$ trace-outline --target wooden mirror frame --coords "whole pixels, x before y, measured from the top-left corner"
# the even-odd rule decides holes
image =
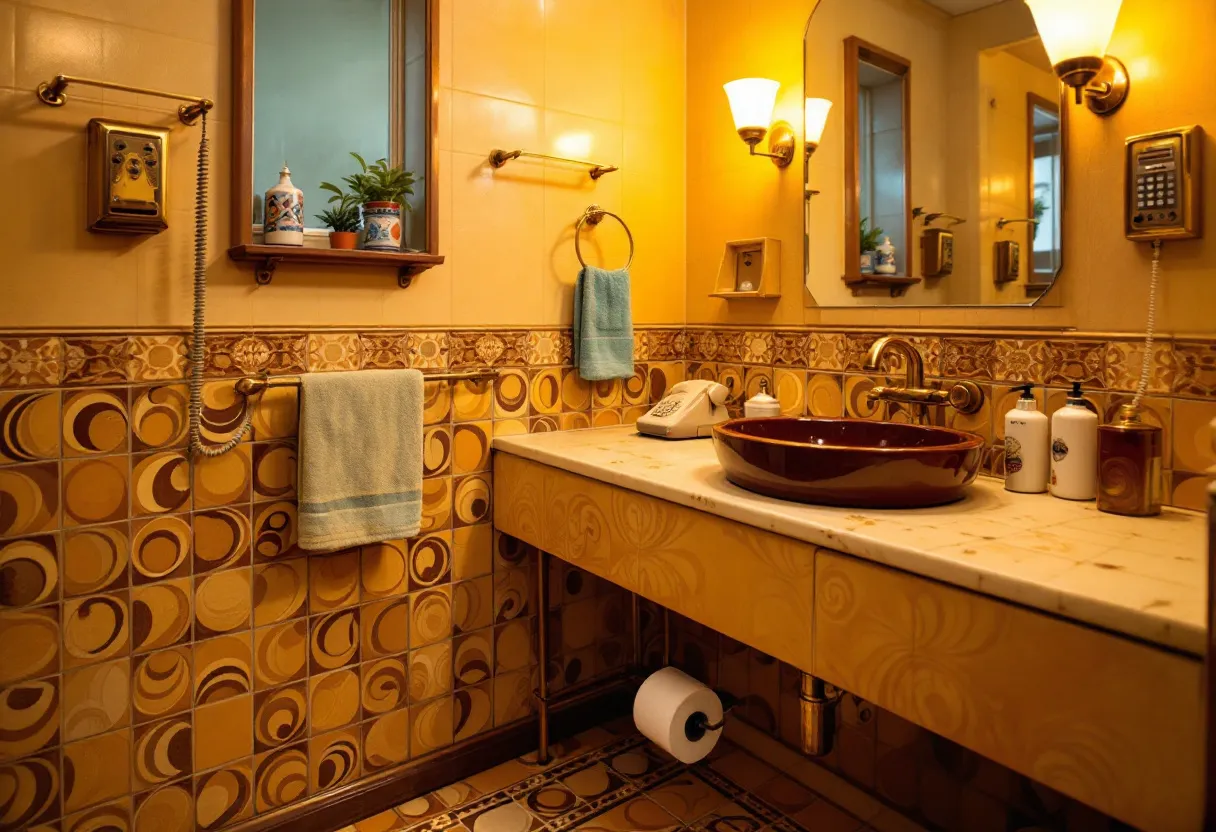
[[[252,187],[254,114],[253,109],[255,0],[233,0],[232,19],[232,98],[233,104],[231,202],[231,246],[227,253],[232,260],[253,263],[258,284],[269,284],[277,266],[286,262],[334,267],[357,266],[397,269],[399,287],[408,287],[416,275],[445,261],[438,247],[438,127],[439,123],[438,0],[426,0],[426,88],[429,93],[429,105],[426,110],[427,129],[425,183],[426,247],[424,252],[389,252],[254,244],[252,206],[249,194]]]
[[[1067,137],[1067,118],[1070,90],[1062,85],[1059,100],[1053,101],[1031,92],[1026,92],[1027,148],[1027,217],[1034,217],[1034,187],[1035,137],[1034,118],[1036,109],[1052,112],[1057,116],[1059,132],[1060,173],[1058,182],[1059,198],[1056,210],[1060,224],[1060,251],[1056,269],[1049,282],[1035,279],[1033,242],[1035,238],[1033,231],[1027,261],[1029,265],[1025,286],[1026,296],[1037,297],[1046,292],[1058,278],[1063,267],[1063,212],[1066,192],[1065,181],[1066,166],[1064,159]]]
[[[920,282],[920,277],[914,277],[914,240],[912,232],[911,159],[911,61],[855,36],[844,40],[844,74],[845,228],[845,275],[841,278],[849,285],[906,285]],[[860,133],[858,128],[859,64],[862,60],[901,78],[903,150],[904,159],[903,186],[905,209],[905,274],[897,276],[874,274],[861,275],[859,263],[860,237]]]

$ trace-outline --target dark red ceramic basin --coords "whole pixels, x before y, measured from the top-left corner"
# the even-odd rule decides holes
[[[713,427],[714,448],[729,480],[740,487],[770,496],[807,503],[875,508],[909,508],[943,504],[962,498],[965,488],[976,478],[982,459],[985,441],[976,434],[944,428],[848,419],[782,418],[734,419]]]

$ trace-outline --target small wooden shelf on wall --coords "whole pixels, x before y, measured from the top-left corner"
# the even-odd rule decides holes
[[[907,292],[908,287],[922,282],[922,278],[918,277],[902,275],[870,274],[858,274],[843,275],[841,279],[856,293],[859,289],[875,288],[888,289],[892,297],[900,297]]]
[[[419,252],[389,252],[300,247],[249,243],[232,246],[228,251],[229,258],[239,262],[253,262],[255,266],[255,279],[260,286],[270,283],[278,266],[289,263],[315,266],[393,268],[397,270],[399,288],[407,288],[415,277],[423,271],[444,262],[444,256]]]
[[[780,275],[781,241],[776,239],[765,237],[727,242],[714,289],[710,296],[731,300],[752,299],[772,299],[780,297]],[[746,289],[739,289],[741,284],[751,286]]]

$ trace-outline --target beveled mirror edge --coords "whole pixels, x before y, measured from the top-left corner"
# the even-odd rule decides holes
[[[1067,167],[1069,144],[1069,107],[1071,100],[1070,89],[1059,82],[1059,102],[1061,145],[1060,201],[1062,241],[1059,264],[1051,283],[1037,296],[1020,303],[955,303],[933,304],[894,304],[877,302],[842,305],[827,305],[817,302],[811,283],[809,269],[810,236],[808,232],[810,204],[808,199],[802,199],[803,211],[803,280],[802,284],[803,308],[813,309],[1015,309],[1056,308],[1064,306],[1059,288],[1066,262],[1063,242],[1064,214],[1068,204]],[[802,97],[805,123],[806,80],[808,71],[806,42],[815,13],[825,0],[816,0],[807,17],[802,39]],[[814,154],[803,153],[803,176],[804,190],[815,194],[819,191],[810,191],[810,167]]]

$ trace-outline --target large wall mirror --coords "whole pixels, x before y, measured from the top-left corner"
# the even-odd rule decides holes
[[[316,216],[332,206],[321,182],[333,183],[348,191],[342,177],[360,171],[355,152],[370,164],[383,158],[389,166],[400,166],[413,175],[413,194],[405,197],[401,223],[400,253],[437,254],[435,109],[434,0],[236,0],[234,11],[234,95],[236,99],[233,196],[233,245],[262,245],[264,193],[279,181],[280,168],[288,166],[293,184],[304,192],[304,249],[323,249],[330,245],[325,223]]]
[[[806,157],[805,250],[806,284],[815,306],[1032,305],[1042,301],[1062,270],[1066,97],[1039,38],[1030,11],[1020,0],[819,0],[805,31],[805,90],[808,123],[817,119],[827,101],[832,103],[820,143]]]

